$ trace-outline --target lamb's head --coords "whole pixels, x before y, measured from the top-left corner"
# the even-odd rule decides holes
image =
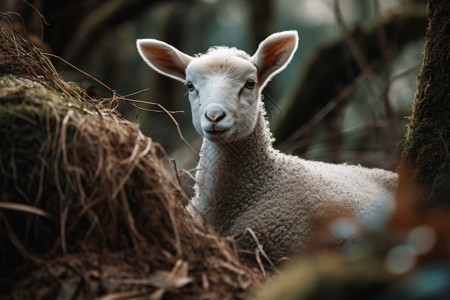
[[[253,56],[235,48],[219,47],[210,48],[207,53],[193,57],[185,54],[165,43],[154,39],[143,39],[137,41],[138,50],[145,61],[154,69],[160,73],[185,83],[188,89],[192,112],[194,126],[201,135],[215,142],[234,141],[239,140],[249,135],[253,130],[257,121],[261,90],[273,76],[285,68],[291,59],[297,47],[298,41],[297,31],[287,31],[271,35],[262,42]]]

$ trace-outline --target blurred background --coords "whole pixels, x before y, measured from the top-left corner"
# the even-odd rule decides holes
[[[393,169],[396,165],[416,85],[415,79],[421,63],[426,23],[425,1],[403,0],[196,0],[183,1],[157,0],[63,0],[47,1],[1,0],[0,11],[21,14],[12,16],[19,30],[46,52],[59,56],[104,83],[121,95],[128,95],[132,99],[160,103],[170,111],[185,111],[173,115],[180,126],[183,134],[194,148],[199,149],[202,141],[192,126],[186,88],[180,83],[157,74],[144,63],[138,54],[135,44],[136,38],[154,38],[162,40],[191,55],[204,52],[212,45],[225,45],[239,48],[253,54],[261,40],[275,32],[293,29],[299,31],[300,45],[291,64],[270,83],[263,94],[278,149],[310,159],[339,163],[345,162]],[[194,168],[196,159],[179,137],[175,124],[166,113],[145,111],[161,109],[153,105],[137,104],[144,109],[137,109],[124,101],[117,108],[123,116],[133,122],[138,122],[142,131],[161,144],[176,161],[179,169]],[[64,79],[78,82],[92,94],[101,97],[113,97],[112,93],[93,80],[57,58],[51,59]]]

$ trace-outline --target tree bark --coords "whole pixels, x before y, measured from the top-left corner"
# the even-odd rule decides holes
[[[450,145],[450,75],[450,2],[446,0],[429,0],[428,5],[428,13],[429,23],[427,31],[423,63],[417,79],[417,91],[412,107],[412,114],[410,118],[404,143],[404,157],[413,167],[412,171],[415,179],[424,187],[430,191],[432,203],[450,204],[450,155],[449,151]]]

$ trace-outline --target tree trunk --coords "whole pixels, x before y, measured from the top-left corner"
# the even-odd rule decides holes
[[[430,0],[428,4],[428,13],[429,23],[427,31],[423,63],[417,79],[417,91],[412,107],[412,111],[404,145],[404,158],[412,165],[415,179],[423,186],[430,191],[432,203],[438,203],[445,204],[450,203],[450,155],[449,151],[450,143],[450,79],[449,75],[450,67],[450,0]]]

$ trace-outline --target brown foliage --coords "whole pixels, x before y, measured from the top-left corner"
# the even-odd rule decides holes
[[[430,204],[431,193],[428,189],[416,181],[414,174],[414,169],[405,157],[398,170],[399,179],[396,197],[396,208],[390,222],[388,230],[390,235],[397,236],[405,236],[415,228],[422,226],[426,226],[431,229],[435,236],[435,242],[433,246],[429,251],[418,257],[420,264],[450,259],[450,254],[448,250],[448,233],[450,230],[450,222],[449,218],[450,212],[450,208]]]

